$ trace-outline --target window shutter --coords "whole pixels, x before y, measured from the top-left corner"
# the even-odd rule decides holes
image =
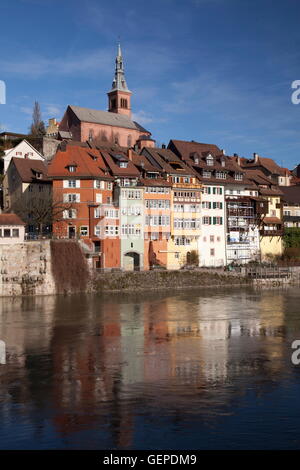
[[[64,188],[68,188],[68,180],[63,180],[63,186]]]
[[[217,205],[217,203],[215,202],[213,202],[213,208],[216,209]]]
[[[80,180],[76,180],[76,188],[80,188]]]
[[[213,225],[216,225],[216,217],[213,217]]]

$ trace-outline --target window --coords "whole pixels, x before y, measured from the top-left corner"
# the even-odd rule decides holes
[[[211,176],[211,171],[203,170],[202,175],[202,176],[206,178],[210,178]]]
[[[89,129],[89,131],[88,140],[91,141],[93,140],[93,129]]]
[[[97,226],[94,227],[94,230],[95,236],[100,237],[101,235],[101,227],[97,225]]]
[[[226,179],[227,174],[224,172],[217,171],[216,174],[216,178],[221,179]]]
[[[215,255],[215,250],[216,249],[212,248],[210,250],[210,256],[214,257]]]
[[[235,180],[242,180],[243,178],[243,174],[241,173],[235,173]]]
[[[86,226],[81,226],[80,229],[80,236],[88,236],[88,227]]]
[[[94,218],[100,218],[101,216],[101,210],[100,208],[96,208],[94,211]]]
[[[76,180],[68,180],[68,187],[71,188],[76,188]]]
[[[208,155],[206,159],[206,164],[209,166],[213,166],[214,160],[212,156],[213,155]]]
[[[71,209],[69,210],[65,210],[63,214],[64,218],[71,219],[77,218],[76,217],[76,211],[75,209]]]
[[[94,182],[94,187],[97,189],[105,189],[105,183],[104,181],[96,180]]]
[[[205,225],[210,225],[211,223],[211,217],[204,216],[202,219],[202,223]]]
[[[4,229],[3,233],[4,231],[4,237],[7,238],[11,236],[11,232],[10,229]]]
[[[113,183],[112,182],[108,182],[107,184],[107,188],[108,190],[112,190],[113,188]]]
[[[121,98],[120,102],[121,106],[121,108],[127,108],[127,99]]]
[[[102,194],[100,193],[96,193],[96,202],[98,203],[102,203]]]
[[[120,168],[127,168],[128,164],[128,162],[123,161],[125,162],[120,161],[119,164]]]
[[[212,242],[213,244],[214,240],[214,235],[210,235],[210,242]]]
[[[64,202],[80,202],[80,194],[72,193],[68,194],[64,194]]]
[[[75,172],[76,170],[76,166],[72,165],[69,165],[68,168],[69,172]]]

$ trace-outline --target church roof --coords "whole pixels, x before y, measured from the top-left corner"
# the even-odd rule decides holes
[[[69,107],[74,113],[80,121],[98,124],[102,124],[136,130],[144,132],[151,133],[125,115],[106,111],[98,110],[87,108],[77,106],[69,105]]]

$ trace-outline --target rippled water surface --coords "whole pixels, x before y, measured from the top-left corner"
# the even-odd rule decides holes
[[[250,289],[224,289],[127,295],[54,297],[0,300],[0,339],[7,343],[7,363],[0,366],[0,449],[7,449],[267,449],[300,449],[300,367],[291,363],[291,343],[300,337],[300,289],[293,288],[281,291],[257,291]]]

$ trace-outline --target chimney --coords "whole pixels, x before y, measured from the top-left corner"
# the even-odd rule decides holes
[[[222,154],[225,155],[226,155],[226,153],[225,149],[221,149]]]
[[[254,152],[253,154],[254,162],[257,163],[258,161],[258,157],[259,157],[257,153]]]
[[[166,145],[164,144],[162,144],[162,149],[166,149]]]
[[[241,166],[241,160],[240,156],[236,153],[234,153],[234,157],[236,157],[237,164],[240,166]]]
[[[130,161],[132,161],[132,149],[130,148],[128,148],[127,152],[127,156]]]

